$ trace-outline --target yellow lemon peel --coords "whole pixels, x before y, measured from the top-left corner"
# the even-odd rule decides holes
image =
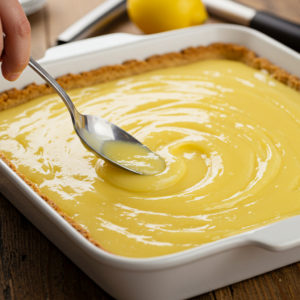
[[[130,19],[145,33],[148,34],[156,33],[202,24],[208,17],[206,10],[203,4],[200,0],[127,0],[127,8]]]

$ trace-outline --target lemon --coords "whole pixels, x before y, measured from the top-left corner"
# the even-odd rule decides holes
[[[207,18],[207,13],[204,6],[200,0],[127,0],[127,8],[130,19],[145,33],[150,34],[181,28],[202,24]]]

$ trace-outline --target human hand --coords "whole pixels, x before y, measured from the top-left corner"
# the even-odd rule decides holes
[[[30,55],[31,34],[31,30],[29,22],[18,0],[0,0],[0,61],[2,61],[1,67],[3,76],[10,81],[15,81],[20,76],[22,72],[28,64]],[[5,32],[5,49],[3,38],[1,32]]]

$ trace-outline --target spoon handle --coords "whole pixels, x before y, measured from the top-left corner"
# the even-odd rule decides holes
[[[57,82],[47,71],[43,69],[41,65],[39,64],[30,56],[29,64],[28,65],[39,75],[56,91],[63,101],[67,107],[71,115],[72,116],[73,116],[76,110],[76,109],[73,103],[66,92],[64,90]]]
[[[30,56],[29,62],[28,65],[39,75],[56,91],[63,101],[67,107],[71,115],[71,117],[73,121],[73,123],[75,123],[75,119],[74,114],[78,115],[77,111],[73,103],[67,94],[64,90],[50,74],[39,64]],[[3,41],[5,45],[5,37],[6,37],[5,33],[1,33],[3,34]]]

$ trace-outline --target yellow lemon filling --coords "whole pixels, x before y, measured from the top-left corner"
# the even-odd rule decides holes
[[[163,171],[155,175],[141,176],[122,170],[99,159],[85,149],[74,132],[68,111],[57,95],[45,96],[0,113],[0,148],[26,177],[37,184],[40,189],[76,221],[89,230],[93,238],[99,241],[104,248],[113,253],[129,257],[150,257],[178,252],[262,226],[300,213],[300,94],[265,74],[238,62],[223,60],[208,60],[184,66],[158,70],[129,78],[71,91],[70,95],[81,113],[101,116],[123,128],[164,159],[166,165]]]
[[[137,172],[144,175],[154,175],[160,173],[164,171],[166,166],[164,160],[160,156],[155,153],[150,151],[146,146],[135,143],[118,140],[112,141],[105,141],[102,147],[102,152],[105,157],[114,162],[124,167]],[[125,172],[126,177],[128,172]],[[101,171],[101,167],[99,170]]]

